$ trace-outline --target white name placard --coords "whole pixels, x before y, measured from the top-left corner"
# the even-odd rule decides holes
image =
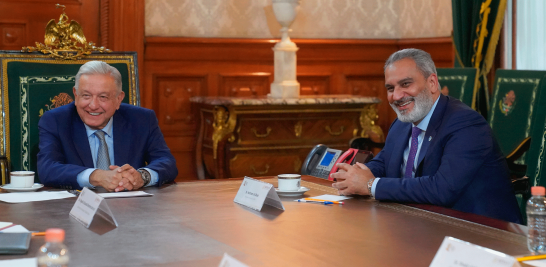
[[[225,253],[224,253],[223,257],[218,267],[249,267],[249,266],[245,264],[230,256],[229,254]]]
[[[503,253],[466,242],[460,240],[455,238],[446,236],[443,241],[439,249],[429,267],[520,267],[518,261],[513,257]]]
[[[245,177],[234,200],[234,202],[245,206],[260,212],[264,204],[272,206],[279,209],[284,210],[284,207],[273,186],[273,185],[259,180],[253,179],[249,177]]]
[[[84,225],[88,229],[93,219],[96,215],[100,216],[117,227],[118,225],[112,213],[103,197],[95,193],[87,188],[84,187],[70,212],[70,216],[74,218]]]

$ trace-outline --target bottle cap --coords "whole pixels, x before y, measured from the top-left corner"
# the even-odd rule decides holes
[[[46,230],[45,237],[46,242],[64,242],[65,232],[63,229],[55,228],[51,228]]]
[[[534,196],[542,196],[546,195],[546,191],[545,187],[541,186],[534,186],[532,187],[531,188],[531,194]]]

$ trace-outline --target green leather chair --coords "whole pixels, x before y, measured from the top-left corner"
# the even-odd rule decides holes
[[[540,149],[543,136],[546,117],[546,71],[502,70],[498,69],[496,75],[490,104],[489,117],[489,122],[502,151],[506,157],[512,176],[512,182],[524,221],[526,217],[525,208],[526,202],[530,195],[530,186],[539,185],[540,177],[535,175],[540,157]],[[545,184],[546,180],[541,182]]]
[[[546,71],[500,70],[496,71],[493,94],[491,98],[489,114],[489,123],[498,141],[502,151],[510,164],[525,165],[525,153],[529,148],[531,134],[536,126],[542,128],[544,120],[546,116],[546,83],[544,79],[546,75]],[[511,171],[521,177],[526,173],[526,169],[517,169],[515,166],[511,166]]]
[[[103,54],[99,53],[93,53],[79,60],[69,60],[55,59],[37,52],[29,53],[14,51],[0,51],[0,73],[1,107],[3,114],[0,118],[0,157],[4,156],[11,170],[29,170],[36,171],[36,156],[38,152],[39,135],[38,130],[38,122],[42,114],[47,111],[74,101],[72,90],[75,80],[75,76],[81,65],[88,61],[97,60],[103,61],[115,67],[120,71],[123,81],[122,90],[126,93],[123,102],[135,105],[140,105],[137,61],[136,52],[119,52]],[[9,183],[9,179],[3,171],[1,184]],[[36,174],[36,182],[40,173]]]
[[[534,186],[546,186],[546,146],[546,122],[545,118],[536,118],[537,120],[542,119],[542,121],[533,121],[534,126],[531,135],[530,149],[526,152],[525,163],[527,168],[526,175],[528,181],[526,184],[527,187]],[[524,220],[526,220],[526,215],[525,211],[526,207],[526,202],[531,196],[528,187],[526,192],[520,191],[525,188],[519,188],[519,194],[516,195]],[[519,179],[525,179],[524,177]],[[543,78],[543,82],[545,82]]]
[[[444,95],[448,95],[458,99],[462,102],[473,108],[474,108],[475,104],[473,101],[477,92],[477,86],[478,70],[475,68],[437,68],[438,81],[439,81],[441,87],[441,91]]]

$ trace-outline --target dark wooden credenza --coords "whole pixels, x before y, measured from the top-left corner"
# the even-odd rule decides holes
[[[319,96],[301,97],[297,99],[270,99],[266,97],[250,98],[222,97],[194,97],[190,99],[194,112],[199,114],[200,124],[196,147],[196,162],[198,179],[276,175],[282,173],[299,173],[303,162],[310,151],[316,144],[323,144],[336,149],[347,150],[350,140],[356,137],[372,137],[377,140],[384,140],[383,132],[376,122],[378,118],[376,106],[381,100],[374,97],[364,97],[345,95],[325,95]]]

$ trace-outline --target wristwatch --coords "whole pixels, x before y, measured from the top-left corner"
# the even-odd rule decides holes
[[[147,170],[143,169],[139,169],[138,172],[140,172],[142,178],[144,182],[144,183],[143,187],[147,186],[150,182],[151,180],[151,176],[149,172]]]
[[[371,198],[375,198],[374,197],[372,193],[372,189],[373,183],[375,179],[376,178],[374,178],[370,179],[367,183],[367,186],[369,194]]]

